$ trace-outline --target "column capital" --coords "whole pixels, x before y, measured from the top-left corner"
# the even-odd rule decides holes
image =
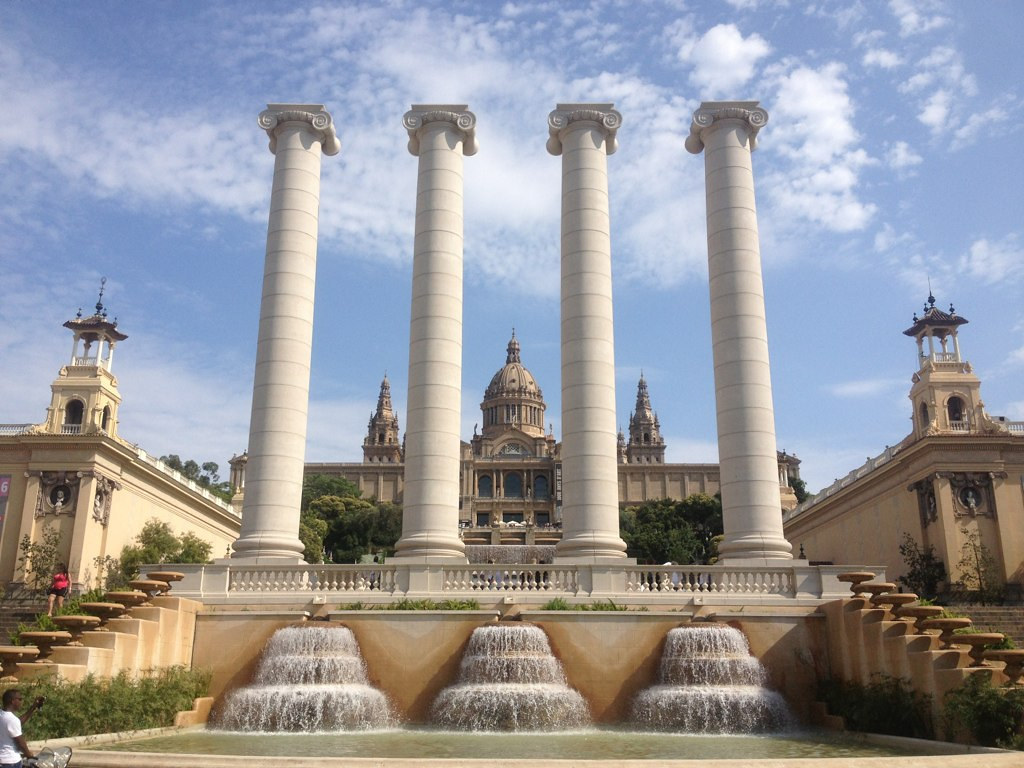
[[[699,154],[704,148],[704,132],[718,122],[726,120],[737,120],[747,124],[751,151],[756,147],[756,137],[758,132],[768,121],[768,112],[760,107],[758,101],[733,101],[729,102],[703,102],[693,116],[690,133],[685,142],[686,149],[693,154]]]
[[[562,154],[562,136],[576,123],[595,123],[605,130],[607,155],[613,154],[618,147],[617,138],[617,131],[622,121],[622,114],[615,110],[613,103],[567,103],[558,105],[548,116],[549,136],[547,147],[549,153],[556,156]]]
[[[409,134],[408,149],[412,155],[419,156],[420,142],[420,131],[430,123],[450,123],[452,128],[461,135],[463,144],[463,156],[474,156],[479,149],[475,134],[476,115],[468,109],[468,105],[438,104],[419,105],[413,104],[403,117],[403,123]]]
[[[336,135],[332,117],[321,104],[268,104],[266,109],[258,115],[258,123],[267,133],[270,139],[269,148],[276,155],[278,127],[287,122],[300,122],[307,123],[310,131],[319,139],[323,153],[330,156],[336,155],[340,150],[340,143]]]

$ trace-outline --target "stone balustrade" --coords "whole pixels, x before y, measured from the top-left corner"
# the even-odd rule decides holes
[[[613,563],[545,564],[459,564],[392,561],[386,564],[292,564],[288,563],[244,564],[224,560],[213,564],[173,566],[185,576],[175,587],[175,594],[217,604],[266,602],[272,604],[319,602],[332,598],[385,603],[408,597],[497,599],[520,594],[526,603],[555,598],[623,600],[631,604],[724,605],[753,602],[762,605],[808,605],[849,595],[848,586],[836,578],[848,568],[836,566],[810,566],[799,560],[787,565],[643,566]],[[871,566],[873,573],[884,574],[882,567]]]

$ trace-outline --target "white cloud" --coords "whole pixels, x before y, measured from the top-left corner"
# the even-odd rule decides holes
[[[972,243],[967,253],[960,257],[959,267],[973,278],[989,285],[1016,280],[1024,277],[1024,248],[1020,244],[1017,236],[1011,234],[999,241],[993,241],[983,238]]]
[[[828,389],[830,393],[837,397],[853,399],[858,398],[874,397],[906,385],[902,379],[894,379],[876,378],[872,379],[855,380],[832,385]]]
[[[896,141],[886,151],[885,158],[888,165],[893,169],[900,170],[918,165],[923,162],[923,158],[913,150],[907,142],[901,141]]]
[[[998,124],[1006,122],[1009,116],[1006,110],[1000,107],[993,107],[982,112],[971,114],[963,124],[953,132],[953,148],[958,149],[973,143],[982,129],[991,132]]]
[[[702,37],[689,36],[681,41],[678,53],[680,61],[694,65],[688,81],[701,90],[701,98],[738,98],[743,95],[737,92],[746,85],[754,75],[759,61],[770,53],[771,47],[761,36],[755,33],[745,38],[734,24],[720,24],[711,28]]]
[[[951,46],[938,46],[914,64],[915,72],[898,87],[902,93],[918,95],[918,120],[930,129],[934,137],[954,130],[954,142],[969,140],[978,126],[965,127],[964,135],[958,139],[955,134],[963,112],[969,108],[971,98],[978,93],[977,79],[966,70],[961,53]]]
[[[898,246],[904,247],[908,245],[914,244],[914,238],[908,232],[898,233],[887,222],[878,233],[876,233],[873,243],[873,247],[876,252],[881,253],[892,251]]]
[[[876,67],[884,69],[892,69],[901,65],[904,61],[902,57],[896,53],[887,49],[877,48],[872,48],[865,52],[862,58],[862,64],[866,67]]]
[[[771,173],[767,186],[776,206],[787,214],[796,216],[837,232],[847,232],[863,229],[875,214],[875,206],[860,199],[856,193],[862,167],[876,162],[858,145],[860,137],[853,124],[854,106],[848,94],[843,65],[833,62],[816,69],[805,66],[796,66],[776,72],[777,90],[773,112],[772,149],[790,163],[789,168]]]
[[[922,34],[944,27],[950,23],[950,19],[939,12],[945,5],[937,0],[890,0],[890,9],[897,19],[900,27],[900,36],[905,37]]]

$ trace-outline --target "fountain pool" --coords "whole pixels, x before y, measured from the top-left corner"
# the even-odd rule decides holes
[[[944,745],[929,743],[925,749],[871,743],[860,737],[812,731],[773,736],[710,736],[641,732],[599,728],[557,733],[449,732],[427,729],[404,728],[389,731],[304,734],[275,734],[235,733],[201,730],[101,747],[105,751],[188,754],[193,755],[250,755],[300,757],[328,756],[340,758],[437,759],[463,760],[490,756],[502,760],[547,760],[564,759],[605,761],[652,760],[752,759],[778,760],[816,758],[871,758],[930,753]]]

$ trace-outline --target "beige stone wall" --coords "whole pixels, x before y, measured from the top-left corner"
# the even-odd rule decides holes
[[[932,545],[954,581],[959,575],[956,569],[966,539],[962,529],[978,533],[981,543],[995,556],[1005,582],[1024,583],[1024,440],[1016,436],[934,436],[911,443],[895,454],[892,459],[827,496],[822,495],[804,511],[785,520],[785,535],[797,549],[802,544],[809,560],[818,561],[871,563],[885,566],[889,579],[895,579],[907,569],[898,549],[904,533],[909,533],[921,546]],[[970,516],[955,500],[949,476],[954,473],[980,473],[991,478],[995,509]],[[923,524],[916,491],[910,485],[923,480],[934,483],[936,499],[935,521]]]
[[[666,632],[689,620],[689,613],[643,612],[557,612],[523,611],[523,619],[539,625],[548,635],[554,653],[562,662],[568,682],[584,696],[597,723],[619,722],[626,716],[631,700],[640,690],[655,683]],[[404,719],[425,723],[431,702],[444,687],[455,683],[461,659],[473,629],[496,621],[497,612],[411,612],[337,611],[329,615],[352,630],[361,646],[371,684],[386,692]],[[824,620],[807,609],[795,612],[717,614],[714,619],[734,625],[747,635],[753,653],[767,665],[771,686],[781,691],[801,718],[806,717],[816,680],[828,667]],[[267,640],[276,629],[305,619],[301,611],[287,612],[233,611],[201,613],[197,626],[193,666],[214,670],[211,694],[216,697],[249,682]]]
[[[84,588],[92,586],[96,575],[95,558],[104,556],[119,557],[123,547],[132,542],[147,522],[154,518],[167,523],[179,535],[190,532],[211,543],[213,557],[222,557],[228,546],[238,535],[239,519],[221,506],[141,460],[135,450],[111,438],[98,436],[20,436],[0,438],[0,475],[12,477],[6,517],[0,537],[0,582],[19,582],[23,576],[18,567],[20,539],[27,534],[33,542],[41,541],[47,527],[57,526],[61,533],[62,550],[74,583]],[[25,473],[64,471],[71,477],[81,473],[74,510],[57,515],[50,512],[40,517],[35,516],[39,484],[38,478]],[[93,472],[121,484],[112,494],[107,525],[95,520],[93,504],[97,482]]]

